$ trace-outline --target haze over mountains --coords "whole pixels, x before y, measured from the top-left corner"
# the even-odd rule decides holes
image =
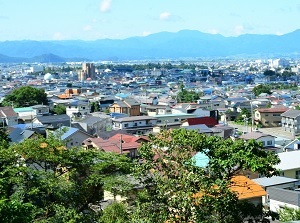
[[[183,30],[176,33],[166,32],[162,32],[143,37],[133,37],[121,40],[111,39],[103,39],[92,41],[73,40],[53,41],[35,41],[31,40],[17,41],[6,41],[0,42],[0,62],[4,63],[17,62],[56,62],[100,60],[136,60],[159,59],[205,58],[228,57],[267,57],[284,56],[299,57],[300,53],[300,30],[295,31],[281,36],[275,35],[265,35],[247,34],[236,37],[225,37],[219,34],[209,34],[198,31],[190,30]]]

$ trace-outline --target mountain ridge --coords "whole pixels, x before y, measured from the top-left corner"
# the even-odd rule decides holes
[[[181,30],[177,32],[160,32],[141,37],[137,36],[124,39],[101,39],[89,41],[77,40],[48,40],[40,41],[34,40],[0,41],[0,62],[24,62],[38,60],[34,62],[65,62],[74,59],[77,61],[81,58],[86,61],[91,60],[133,60],[156,59],[171,59],[190,58],[213,57],[234,57],[240,55],[250,56],[255,55],[273,56],[280,55],[293,55],[299,56],[300,52],[300,44],[298,43],[300,38],[300,29],[283,35],[259,34],[245,34],[235,37],[226,37],[220,34],[211,34],[202,32],[195,30]]]

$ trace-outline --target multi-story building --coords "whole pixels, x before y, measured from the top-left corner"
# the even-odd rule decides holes
[[[79,78],[77,78],[81,81],[85,80],[89,78],[93,80],[95,79],[95,67],[93,63],[83,63],[82,65],[82,69],[79,74]]]
[[[287,132],[291,132],[294,136],[295,135],[300,133],[300,110],[291,109],[281,114],[281,122],[283,130]]]

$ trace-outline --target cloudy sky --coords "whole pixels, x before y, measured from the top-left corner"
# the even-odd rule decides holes
[[[236,36],[247,33],[256,34],[273,34],[280,35],[300,29],[300,0],[211,0],[207,1],[201,0],[84,0],[0,0],[0,41],[11,40],[70,40],[74,39],[87,40],[93,40],[106,38],[117,39],[122,39],[134,36],[143,36],[163,31],[174,32],[185,29],[196,30],[207,33],[220,34],[227,36]]]

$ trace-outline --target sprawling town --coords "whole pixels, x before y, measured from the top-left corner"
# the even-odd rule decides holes
[[[129,61],[119,62],[105,61],[99,62],[42,63],[14,63],[0,64],[1,104],[0,111],[1,127],[7,129],[11,145],[18,145],[39,136],[46,138],[54,134],[62,140],[66,149],[82,147],[86,150],[96,149],[106,153],[124,155],[131,160],[140,160],[140,147],[163,132],[171,133],[181,130],[192,130],[198,134],[208,138],[236,141],[248,142],[256,141],[262,150],[278,155],[279,160],[274,167],[279,170],[278,174],[270,177],[257,169],[255,171],[245,170],[231,178],[238,182],[232,189],[237,195],[238,200],[246,200],[256,205],[260,204],[267,210],[277,213],[284,207],[300,208],[300,127],[300,61],[296,59],[275,58],[271,59],[216,59],[204,61]],[[29,88],[42,90],[46,95],[47,101],[28,104],[16,97],[9,97],[17,90]],[[103,208],[115,201],[122,202],[128,198],[107,189],[99,205],[93,205],[92,209]],[[195,160],[195,166],[205,168],[210,162],[209,156],[202,151],[192,155]],[[145,187],[130,176],[127,181],[134,181],[136,187]],[[25,97],[32,97],[24,91]]]

